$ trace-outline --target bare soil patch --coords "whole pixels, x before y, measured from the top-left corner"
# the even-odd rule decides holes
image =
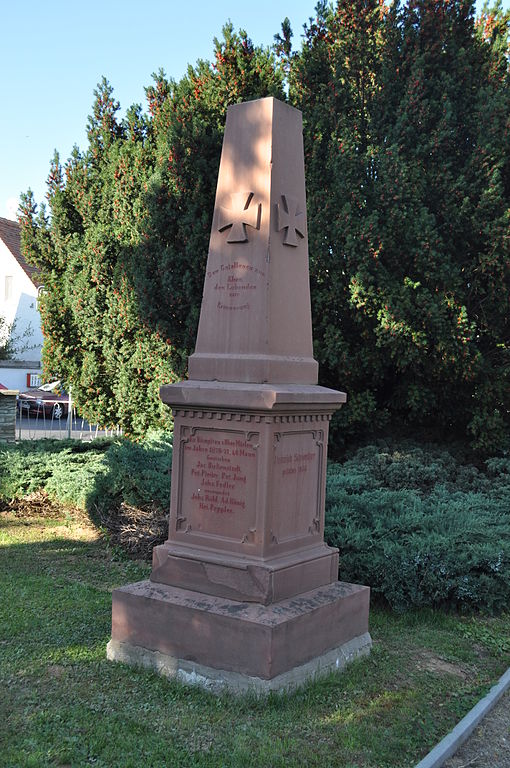
[[[467,679],[469,675],[469,672],[459,664],[451,663],[432,653],[424,650],[417,659],[417,668],[423,670],[433,672],[439,674],[443,674],[452,675],[462,679]]]
[[[133,559],[151,560],[153,547],[164,542],[168,535],[168,514],[155,505],[149,505],[141,507],[136,507],[123,502],[119,507],[105,511],[97,510],[97,515],[102,526],[107,530],[110,541],[113,545],[121,546],[124,551]]]
[[[131,559],[151,561],[153,547],[166,541],[168,533],[168,514],[153,504],[140,507],[136,507],[123,502],[117,507],[106,510],[94,509],[94,517],[108,537],[111,546],[120,546]],[[96,538],[101,535],[100,531],[92,522],[89,515],[85,512],[76,508],[70,509],[53,500],[43,491],[38,491],[7,502],[0,500],[0,513],[12,514],[19,520],[50,519],[59,519],[66,515],[72,514],[73,522],[94,535],[87,538]]]
[[[38,517],[58,519],[62,517],[63,508],[61,504],[50,499],[44,491],[37,491],[20,498],[16,498],[9,501],[4,501],[0,499],[0,512],[7,512],[13,514],[18,518],[31,518]]]

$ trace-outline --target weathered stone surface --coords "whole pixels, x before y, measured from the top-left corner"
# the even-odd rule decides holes
[[[262,604],[266,605],[310,590],[316,587],[330,584],[338,576],[338,551],[321,543],[301,552],[278,557],[265,561],[248,555],[234,556],[210,549],[206,552],[192,547],[176,547],[169,542],[153,550],[153,568],[150,581],[188,588],[206,594]]]
[[[107,656],[109,660],[121,662],[153,670],[164,676],[189,685],[197,685],[215,693],[220,693],[226,690],[234,694],[252,693],[264,695],[272,691],[290,691],[334,671],[341,671],[349,663],[357,658],[368,655],[372,645],[369,633],[365,633],[294,668],[269,679],[251,676],[232,670],[222,670],[192,661],[127,643],[122,643],[112,639],[107,645]]]
[[[18,390],[5,390],[0,390],[0,442],[15,442],[16,411]]]
[[[364,637],[367,647],[369,588],[338,582],[268,606],[215,597],[192,591],[146,581],[116,589],[113,594],[113,619],[112,638],[117,642],[139,647],[215,669],[237,672],[245,676],[269,680],[290,671],[356,638]]]
[[[326,456],[329,418],[343,400],[343,394],[315,386],[249,385],[187,382],[181,387],[165,387],[165,398],[173,394],[185,404],[174,408],[174,444],[172,493],[168,543],[155,549],[152,579],[217,595],[267,603],[329,583],[337,578],[338,552],[323,543]],[[226,408],[229,399],[236,407]],[[208,400],[216,406],[206,406]]]
[[[308,263],[305,186],[301,112],[271,97],[229,106],[219,172],[201,312],[195,352],[189,359],[189,379],[241,382],[268,382],[316,384],[319,367],[313,358]]]

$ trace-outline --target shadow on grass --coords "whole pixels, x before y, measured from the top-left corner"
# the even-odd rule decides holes
[[[110,534],[113,545],[122,545],[131,556],[149,560],[153,545],[166,540],[170,490],[170,480],[172,453],[172,434],[159,432],[149,434],[141,443],[131,442],[125,439],[102,439],[90,442],[43,440],[6,446],[0,450],[0,499],[17,499],[14,511],[21,505],[21,517],[30,516],[32,508],[37,517],[53,516],[50,502],[55,502],[85,511],[92,522]],[[35,504],[34,495],[42,490],[47,494],[47,510],[42,503]],[[14,506],[3,501],[3,509],[7,511]]]
[[[103,547],[98,546],[99,539],[95,538],[87,541],[77,538],[57,537],[42,541],[35,539],[26,543],[6,542],[6,546],[0,548],[0,563],[5,560],[9,565],[9,570],[12,575],[17,573],[19,564],[36,562],[43,565],[51,553],[58,552],[60,558],[71,556],[75,558],[90,557],[105,559]],[[37,530],[41,529],[41,522],[34,519],[28,520],[20,520],[4,519],[0,524],[7,531],[11,529],[15,530],[21,528],[27,530],[27,535],[37,536]],[[62,528],[66,528],[66,522],[61,522],[56,526],[51,526],[51,532],[55,532]],[[19,568],[20,575],[29,575],[22,565]],[[38,569],[32,573],[42,574],[42,570]],[[49,521],[44,521],[47,529]],[[50,535],[46,529],[46,536]]]

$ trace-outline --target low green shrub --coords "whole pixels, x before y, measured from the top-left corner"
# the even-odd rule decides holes
[[[328,469],[325,536],[328,543],[340,549],[340,579],[370,584],[374,595],[382,598],[398,611],[423,606],[498,611],[507,607],[510,599],[510,462],[506,459],[490,459],[482,469],[462,463],[447,451],[440,448],[401,444],[397,447],[381,444],[361,449],[342,465],[332,463]]]
[[[362,448],[342,464],[329,463],[327,480],[325,541],[340,549],[340,579],[371,585],[372,592],[398,611],[424,606],[495,612],[507,607],[510,601],[510,458],[492,458],[479,467],[469,464],[461,454],[434,447],[401,442],[397,445],[382,443]],[[119,438],[83,444],[75,441],[46,441],[26,442],[0,450],[0,499],[11,499],[43,488],[52,499],[99,513],[99,519],[120,517],[122,504],[145,508],[144,520],[131,521],[130,526],[145,526],[154,539],[150,516],[159,519],[169,506],[172,435],[154,431],[138,444]]]
[[[0,451],[0,499],[7,500],[20,497],[35,491],[44,490],[52,498],[62,503],[89,510],[96,508],[104,509],[118,505],[123,502],[134,505],[150,503],[168,508],[170,489],[170,472],[172,452],[172,435],[164,432],[152,432],[142,441],[137,443],[124,439],[95,440],[89,443],[53,440],[25,441],[15,445],[5,445]]]
[[[83,508],[96,482],[97,476],[103,471],[104,455],[111,445],[111,441],[97,440],[89,443],[67,440],[38,440],[21,442],[15,445],[2,446],[0,450],[0,499],[8,500],[20,497],[39,490],[44,490],[53,498],[63,503]]]
[[[169,508],[172,453],[172,433],[154,431],[147,434],[143,441],[133,442],[126,440],[115,441],[104,455],[103,465],[106,471],[98,476],[93,494],[90,501],[102,509],[107,509],[110,505],[123,502],[135,506],[151,504],[165,510]]]

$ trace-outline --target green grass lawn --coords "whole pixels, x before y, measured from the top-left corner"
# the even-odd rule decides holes
[[[291,695],[263,699],[219,697],[163,679],[150,672],[107,662],[105,652],[110,633],[112,588],[148,576],[149,566],[120,558],[118,550],[112,552],[84,516],[62,513],[53,517],[27,517],[4,511],[0,516],[0,759],[1,767],[88,766],[130,768],[153,766],[283,767],[304,766],[347,768],[395,768],[414,765],[478,700],[510,664],[509,615],[497,618],[464,617],[429,611],[397,615],[379,608],[371,608],[371,629],[374,645],[370,658],[352,664],[344,673],[331,676]]]

